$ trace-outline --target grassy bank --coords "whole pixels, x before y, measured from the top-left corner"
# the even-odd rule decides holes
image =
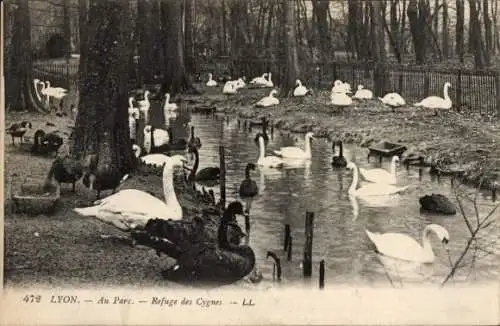
[[[200,96],[190,96],[185,98],[194,106],[216,107],[217,111],[236,115],[242,119],[255,119],[265,115],[270,115],[275,128],[290,132],[303,133],[311,130],[319,137],[325,137],[331,140],[340,139],[347,143],[356,143],[366,147],[376,142],[385,140],[404,144],[408,149],[402,157],[422,157],[425,165],[438,167],[441,173],[463,173],[464,182],[475,185],[482,181],[482,186],[489,189],[500,188],[500,121],[489,121],[478,115],[469,114],[465,115],[454,112],[442,112],[437,116],[433,116],[433,111],[406,106],[393,111],[376,100],[363,101],[343,110],[337,110],[329,104],[329,92],[320,92],[305,98],[280,99],[280,105],[269,108],[258,108],[253,104],[269,93],[270,89],[243,89],[236,95],[222,95],[219,89],[210,89],[206,87],[200,87],[204,93]]]

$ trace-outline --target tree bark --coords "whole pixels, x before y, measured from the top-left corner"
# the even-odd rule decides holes
[[[162,14],[162,26],[164,27],[163,34],[163,44],[165,60],[165,68],[164,79],[162,85],[162,93],[169,93],[173,96],[191,89],[187,76],[184,61],[184,37],[182,29],[182,0],[161,0]]]
[[[386,57],[384,31],[383,18],[384,20],[384,12],[383,3],[380,1],[374,1],[369,4],[371,7],[371,25],[372,45],[376,63],[374,75],[375,85],[375,94],[378,96],[383,96],[386,91],[386,82],[387,78],[386,65]]]
[[[152,0],[139,0],[137,3],[137,33],[139,41],[139,49],[138,53],[139,57],[139,85],[150,82],[152,81],[155,73],[153,54],[154,31],[152,31],[153,27],[151,23],[152,19]]]
[[[414,48],[416,64],[424,64],[426,60],[426,47],[425,27],[426,21],[425,16],[423,12],[423,5],[420,0],[417,4],[417,0],[410,0],[407,10],[407,13],[410,24],[410,29],[411,31]]]
[[[294,1],[283,0],[285,27],[285,39],[284,37],[286,56],[286,61],[285,72],[281,87],[282,94],[285,96],[292,96],[296,80],[299,75],[299,69],[296,37],[295,6]]]
[[[184,15],[185,23],[185,44],[184,42],[185,50],[185,63],[186,71],[187,75],[191,78],[195,74],[196,70],[195,53],[194,46],[194,32],[193,28],[194,20],[194,0],[185,0],[185,17]],[[225,34],[225,28],[224,30],[224,36]]]
[[[449,56],[449,41],[448,20],[448,6],[447,1],[443,1],[443,4],[442,11],[443,9],[442,22],[443,29],[442,34],[442,54],[444,59],[446,60]]]
[[[464,0],[456,0],[456,9],[457,15],[456,13],[457,18],[456,25],[456,52],[459,58],[459,60],[462,64],[464,61],[464,52],[465,48],[464,43]]]
[[[331,42],[328,25],[327,17],[328,13],[329,1],[327,0],[313,0],[314,13],[316,18],[316,27],[321,55],[322,60],[325,61],[328,59],[331,50]]]
[[[89,154],[96,154],[98,158],[98,166],[107,166],[122,173],[129,173],[134,166],[135,159],[132,150],[128,127],[128,87],[127,83],[132,53],[132,29],[130,25],[129,5],[128,0],[89,0],[88,15],[84,12],[80,12],[80,17],[83,21],[87,17],[88,25],[80,30],[86,30],[85,41],[81,43],[81,59],[85,69],[85,74],[80,73],[80,99],[78,113],[75,124],[72,152],[76,159],[80,159]],[[85,10],[86,4],[84,0],[80,4],[80,9]]]
[[[9,64],[6,68],[6,73],[5,106],[10,109],[17,110],[32,110],[45,113],[46,112],[42,104],[35,95],[35,90],[33,80],[32,66],[31,25],[29,6],[28,0],[21,0],[16,4],[10,4],[13,14],[13,20],[11,46],[8,52],[9,57],[8,60]]]
[[[483,0],[483,17],[485,32],[485,54],[486,62],[490,63],[491,54],[492,56],[493,41],[492,22],[489,15],[489,7],[488,0]]]
[[[469,43],[473,50],[474,56],[474,60],[476,69],[484,69],[486,64],[484,46],[482,39],[481,27],[480,27],[478,7],[475,6],[479,4],[474,0],[469,0],[470,12],[470,20],[469,18],[470,26],[470,36]]]

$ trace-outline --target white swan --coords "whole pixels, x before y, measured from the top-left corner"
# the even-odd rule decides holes
[[[386,94],[383,98],[377,98],[384,104],[394,108],[396,107],[400,107],[406,105],[406,102],[402,96],[397,93],[393,92],[394,93],[390,93]]]
[[[170,140],[170,137],[169,132],[163,129],[157,129],[155,128],[153,132],[152,130],[152,126],[150,125],[146,125],[148,126],[145,126],[143,131],[144,137],[144,148],[148,154],[149,153],[150,153],[152,149],[152,145],[151,138],[153,138],[154,144],[155,147],[159,147],[168,144]]]
[[[443,98],[436,96],[430,96],[417,103],[413,105],[417,107],[422,107],[430,109],[434,109],[436,114],[438,109],[449,110],[452,106],[452,102],[448,94],[448,89],[452,85],[448,82],[446,82],[443,88],[444,98]]]
[[[422,245],[408,235],[399,233],[374,233],[365,229],[366,234],[376,247],[378,252],[386,256],[403,260],[422,263],[431,263],[434,261],[435,257],[429,237],[432,230],[437,235],[442,243],[447,244],[450,238],[448,231],[443,227],[437,224],[428,224],[423,231]]]
[[[283,147],[278,150],[274,150],[274,153],[279,156],[285,158],[309,159],[311,159],[312,156],[311,151],[311,145],[310,143],[314,136],[313,132],[308,132],[305,136],[305,148],[304,150],[298,147],[291,146],[285,147]]]
[[[335,92],[330,95],[331,104],[333,105],[341,107],[349,106],[353,104],[353,102],[352,98],[348,96],[345,92]]]
[[[242,88],[246,86],[245,79],[245,77],[242,77],[235,81],[236,85],[235,83],[236,89],[238,89]]]
[[[144,227],[148,220],[152,218],[159,218],[176,220],[180,220],[183,216],[182,209],[177,199],[174,188],[173,181],[173,175],[174,167],[183,165],[187,160],[181,155],[177,155],[172,157],[164,167],[163,172],[163,189],[165,198],[165,202],[145,192],[134,189],[126,189],[118,192],[101,200],[94,202],[94,206],[83,208],[75,208],[74,211],[79,214],[85,216],[94,217],[123,231],[129,231],[139,226]]]
[[[39,79],[35,79],[33,80],[34,84],[35,92],[37,97],[39,101],[41,101],[41,97],[38,87],[40,85],[40,81]]]
[[[260,135],[258,139],[259,145],[259,157],[257,161],[257,165],[264,167],[274,168],[278,168],[283,166],[284,165],[284,161],[280,158],[275,156],[265,156],[265,145],[264,138]]]
[[[169,102],[170,98],[170,94],[169,93],[165,93],[164,97],[164,101],[163,108],[164,113],[166,112],[178,110],[178,105],[175,103],[171,103]],[[164,115],[166,116],[169,114],[167,113]]]
[[[344,93],[346,92],[343,82],[339,80],[335,80],[334,85],[331,90],[331,93]]]
[[[140,112],[138,108],[133,106],[133,103],[134,97],[129,97],[128,101],[129,103],[128,111],[129,115],[132,115],[135,119],[139,119],[140,117]]]
[[[353,98],[358,99],[372,99],[373,97],[373,92],[370,90],[366,89],[365,90],[363,85],[358,85],[358,89],[353,97]]]
[[[46,86],[43,90],[44,94],[56,98],[60,100],[61,99],[67,95],[67,90],[63,88],[59,87],[51,87],[50,85],[50,81],[47,81],[45,82]]]
[[[273,95],[277,94],[277,90],[273,89],[268,96],[265,97],[258,101],[256,104],[257,107],[267,107],[277,105],[281,102]]]
[[[158,154],[160,153],[153,154],[149,154],[141,157],[141,149],[138,145],[134,144],[133,143],[132,147],[135,157],[137,158],[143,163],[147,165],[152,165],[156,167],[161,167],[165,164],[172,159],[172,158],[164,154]]]
[[[137,101],[139,111],[143,114],[145,122],[146,123],[150,122],[149,121],[149,111],[150,107],[149,94],[150,94],[149,90],[146,90],[144,93],[144,99],[142,100]]]
[[[274,83],[273,83],[271,78],[272,76],[271,72],[270,71],[267,75],[267,79],[264,85],[266,87],[270,87],[270,88],[274,87]]]
[[[302,84],[300,80],[298,78],[296,81],[297,87],[294,89],[293,96],[297,97],[300,96],[304,96],[308,93],[308,89],[304,86]]]
[[[222,92],[224,94],[236,94],[237,92],[237,87],[236,82],[238,81],[228,81],[224,84]]]
[[[209,73],[208,76],[209,76],[209,80],[207,81],[206,86],[212,87],[217,86],[217,82],[216,81],[212,79],[212,75],[213,77],[212,73]]]
[[[359,172],[363,179],[370,182],[374,183],[385,184],[397,184],[397,175],[396,168],[400,160],[398,156],[393,156],[391,162],[390,168],[390,172],[382,168],[370,169],[359,168]]]
[[[267,82],[267,78],[266,80],[267,74],[268,73],[264,73],[262,76],[253,78],[250,82],[250,84],[261,85],[265,85]]]
[[[348,190],[348,194],[352,195],[361,196],[376,196],[389,195],[399,193],[407,189],[410,186],[398,187],[387,184],[370,183],[362,186],[357,189],[359,181],[358,169],[354,162],[349,162],[345,168],[349,169],[353,171],[353,177],[351,185]]]

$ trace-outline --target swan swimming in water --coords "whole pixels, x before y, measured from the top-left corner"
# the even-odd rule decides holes
[[[276,156],[265,156],[265,145],[263,136],[259,136],[258,138],[259,146],[259,157],[257,161],[257,165],[264,167],[274,168],[278,168],[283,167],[284,163],[284,161],[280,158]]]
[[[443,227],[437,224],[429,224],[424,229],[423,234],[422,245],[408,235],[399,233],[377,233],[371,232],[365,229],[366,234],[375,246],[377,252],[386,256],[398,259],[422,263],[432,263],[435,259],[435,257],[429,237],[431,232],[434,232],[442,243],[447,244],[450,238],[448,231]]]
[[[348,190],[349,195],[364,196],[377,196],[390,195],[402,192],[406,190],[410,186],[398,187],[387,184],[381,184],[375,183],[367,184],[362,186],[357,189],[359,181],[358,169],[354,162],[349,162],[345,168],[353,171],[353,177],[351,185]]]
[[[396,168],[400,161],[398,156],[393,156],[391,162],[391,167],[389,172],[384,169],[379,168],[373,169],[369,169],[359,168],[359,172],[362,177],[367,181],[374,183],[385,184],[397,184],[397,173]]]
[[[274,150],[274,153],[278,156],[285,158],[309,159],[311,159],[312,155],[311,150],[311,140],[315,138],[313,132],[308,132],[305,136],[305,148],[304,150],[298,147],[292,146],[287,147],[283,147],[278,150]]]

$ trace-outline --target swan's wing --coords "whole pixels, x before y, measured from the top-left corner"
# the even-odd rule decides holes
[[[369,169],[359,168],[359,171],[362,176],[366,179],[370,181],[373,179],[374,180],[378,180],[383,181],[385,177],[386,178],[390,178],[391,174],[387,171],[383,169],[378,168],[374,169]]]
[[[415,240],[411,237],[405,234],[398,233],[394,233],[376,234],[376,233],[369,236],[370,238],[377,248],[378,251],[384,255],[396,258],[410,260],[419,259],[423,252],[423,247]]]
[[[126,189],[108,197],[100,203],[100,209],[111,213],[122,214],[132,214],[149,216],[147,218],[160,217],[165,217],[166,213],[168,217],[169,208],[163,201],[145,192],[133,189]]]
[[[153,136],[154,138],[155,146],[158,146],[163,145],[169,142],[169,136],[168,132],[162,129],[155,129],[154,132]]]

